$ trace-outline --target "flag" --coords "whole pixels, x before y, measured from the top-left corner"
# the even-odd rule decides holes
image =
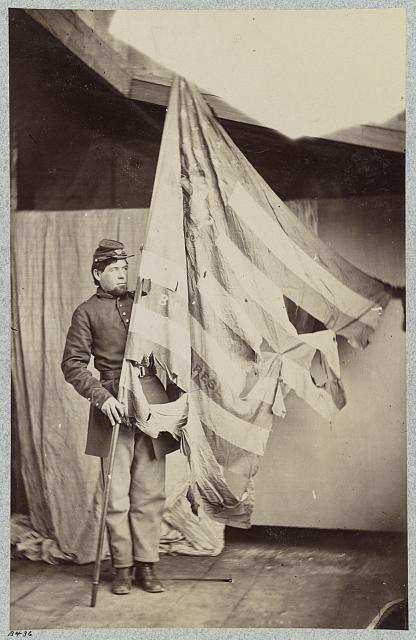
[[[195,87],[178,77],[173,84],[164,128],[146,238],[141,260],[139,283],[149,282],[147,296],[136,295],[127,341],[119,397],[140,426],[155,438],[160,430],[170,431],[181,439],[182,449],[188,458],[193,484],[209,514],[227,524],[248,527],[253,504],[253,479],[266,446],[274,416],[285,416],[285,397],[290,389],[330,422],[346,402],[341,382],[336,333],[346,337],[352,345],[365,347],[389,298],[382,284],[354,267],[324,244],[267,185],[228,136]],[[174,383],[183,395],[167,411],[160,405],[151,407],[152,424],[145,425],[148,408],[138,417],[137,404],[144,406],[132,363],[146,363],[152,355],[161,383]],[[287,313],[287,299],[324,325],[326,330],[299,334]]]

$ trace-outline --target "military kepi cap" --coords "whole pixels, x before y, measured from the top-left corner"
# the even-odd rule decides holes
[[[135,254],[127,255],[123,243],[115,240],[104,239],[100,241],[98,246],[94,253],[93,258],[93,264],[101,262],[105,260],[111,259],[115,259],[119,260],[126,259],[131,257]]]

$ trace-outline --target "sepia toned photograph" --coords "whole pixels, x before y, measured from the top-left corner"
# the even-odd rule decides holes
[[[408,630],[405,190],[406,144],[406,11],[402,9],[305,10],[106,10],[9,8],[11,357],[10,637],[39,636],[39,630],[201,629]]]

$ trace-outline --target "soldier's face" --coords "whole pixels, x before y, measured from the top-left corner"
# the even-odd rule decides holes
[[[94,275],[99,282],[101,288],[106,292],[115,295],[122,295],[126,293],[127,289],[127,283],[128,265],[126,260],[122,259],[107,266],[103,272],[94,271]]]

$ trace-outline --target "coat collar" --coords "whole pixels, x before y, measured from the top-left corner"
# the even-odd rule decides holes
[[[132,297],[134,296],[134,292],[129,292],[128,290],[124,296],[113,296],[113,295],[109,293],[104,291],[101,287],[97,287],[96,293],[97,297],[101,298],[114,299],[123,298],[128,296]]]
[[[111,294],[104,291],[101,287],[97,287],[96,293],[97,297],[101,298],[105,298],[114,299],[114,296]]]

